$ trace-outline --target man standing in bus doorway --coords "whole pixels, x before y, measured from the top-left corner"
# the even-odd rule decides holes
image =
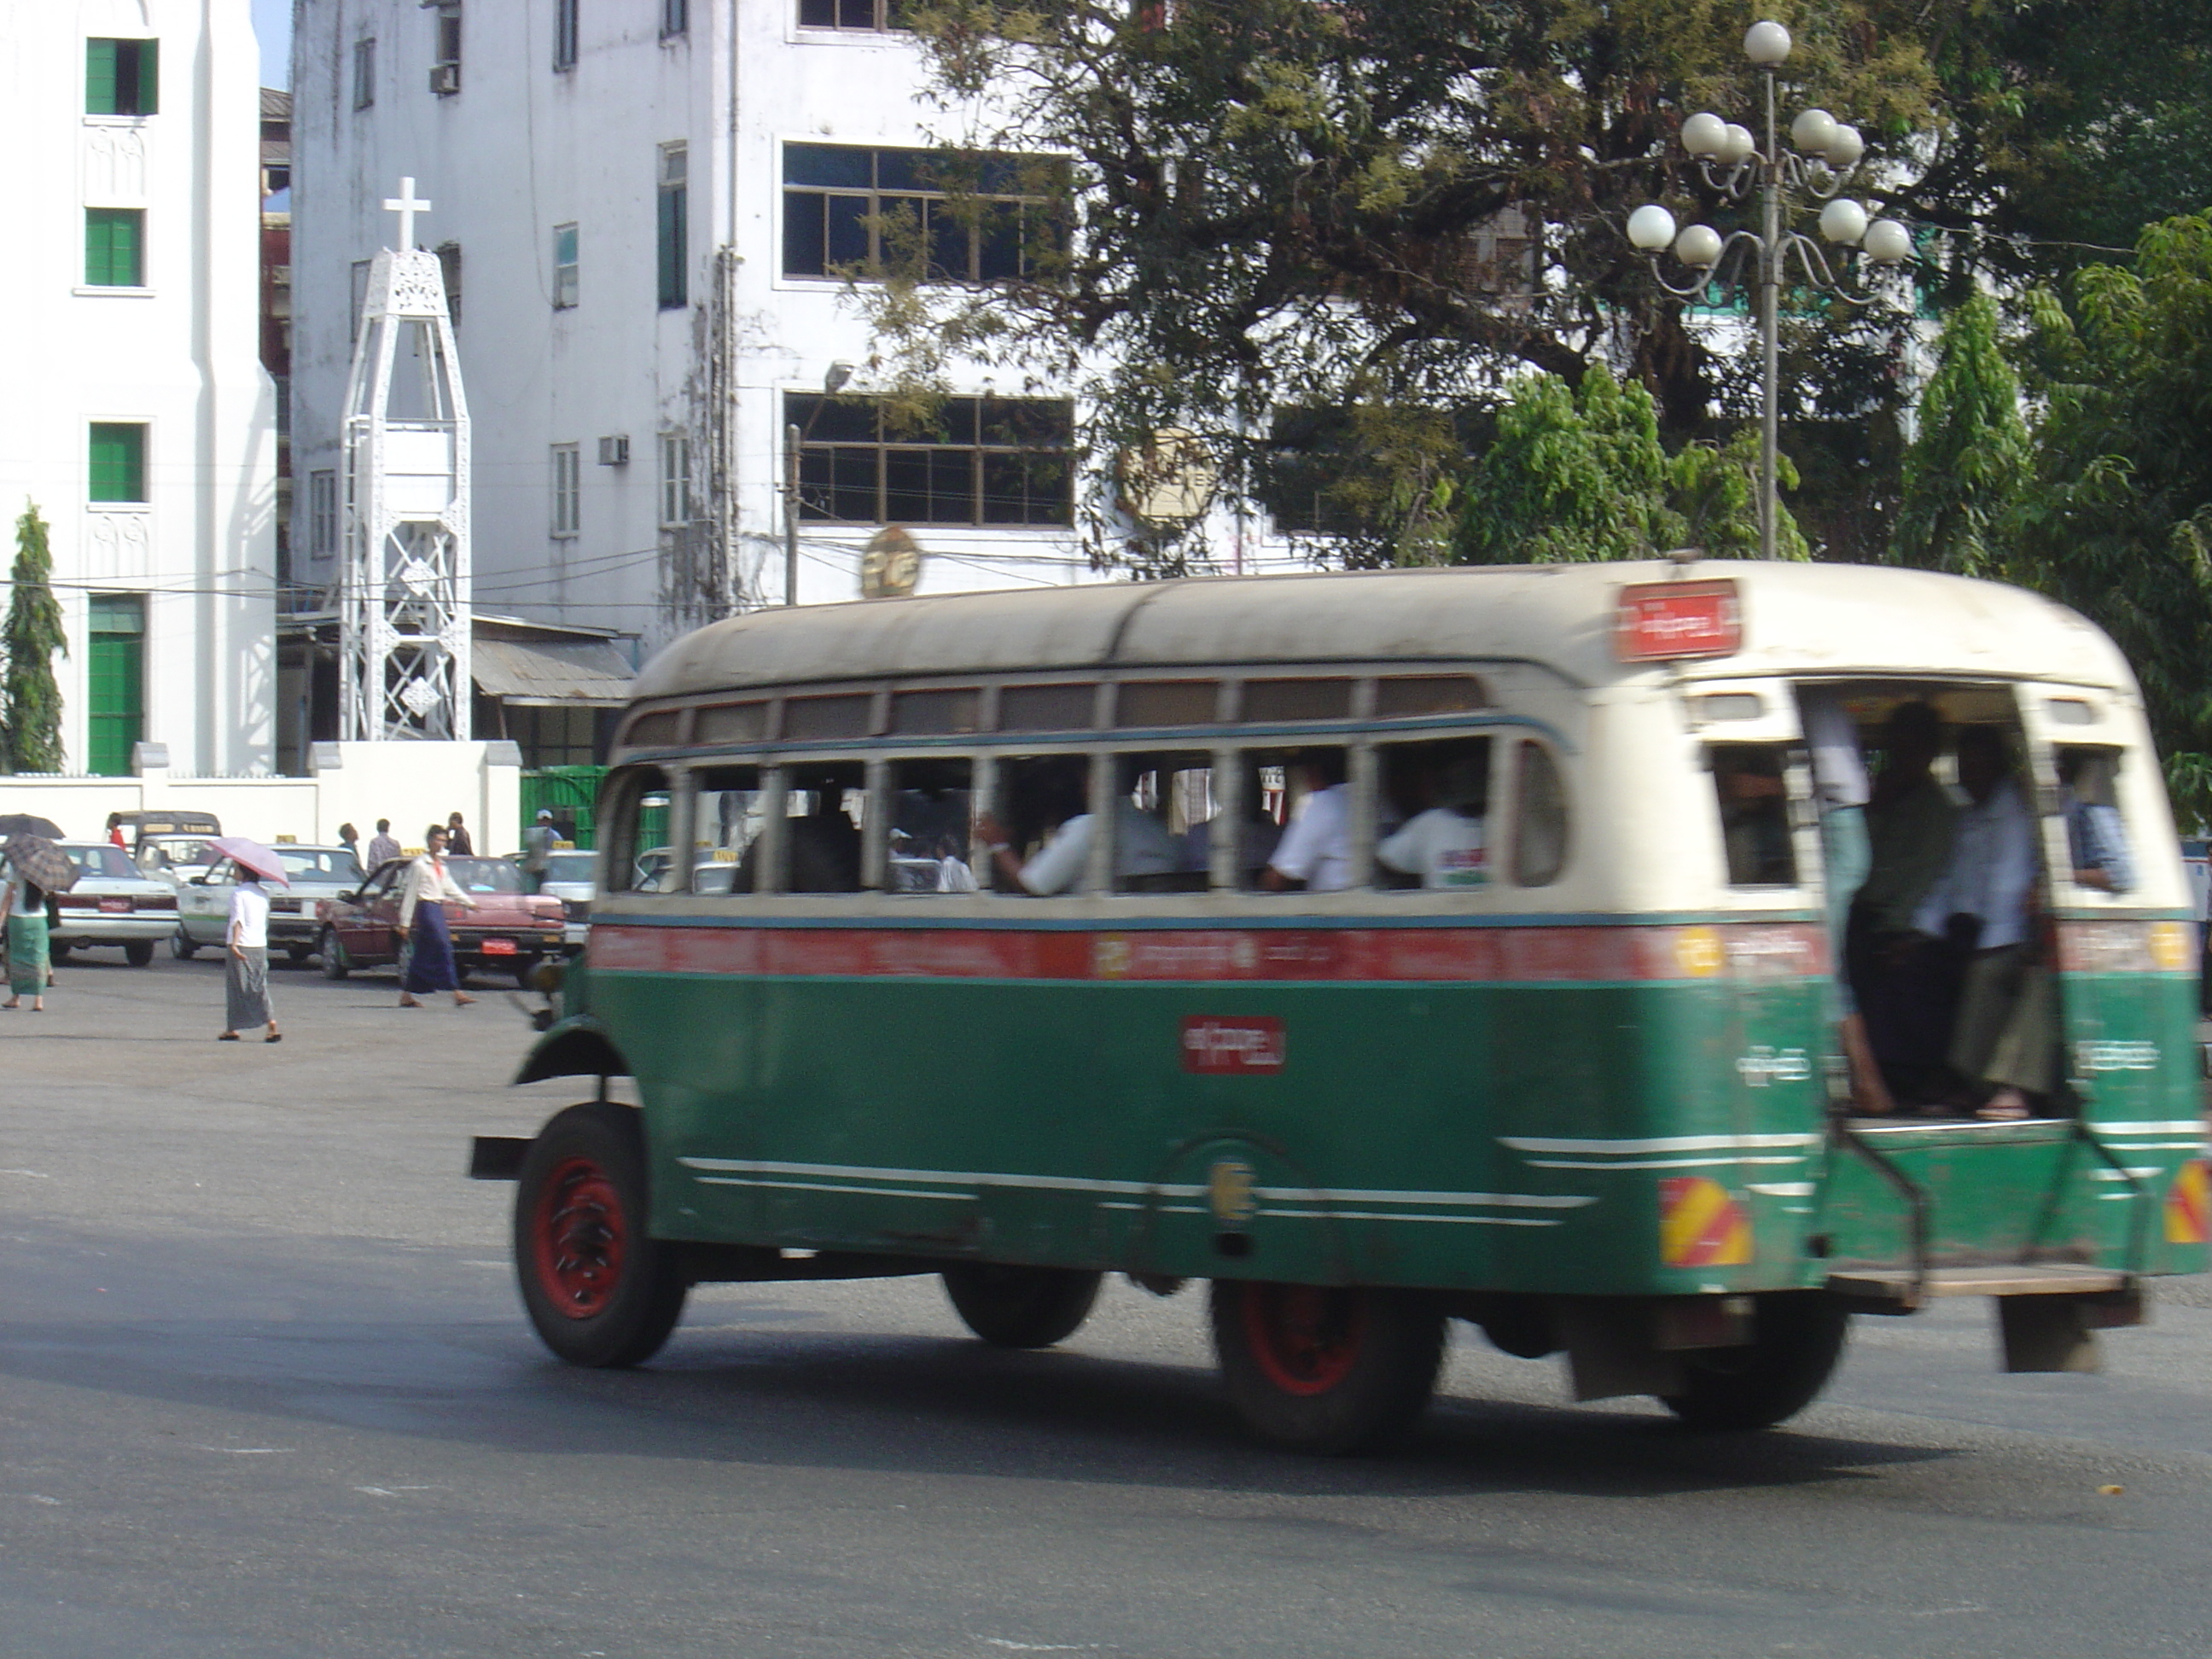
[[[452,879],[445,862],[447,829],[433,823],[426,832],[426,851],[410,864],[403,877],[398,926],[411,946],[399,1002],[402,1007],[420,1007],[417,994],[451,991],[457,1008],[475,1002],[460,989],[444,906],[450,901],[471,910],[479,908]]]
[[[1943,746],[1942,719],[1932,705],[1917,699],[1898,704],[1886,721],[1881,745],[1885,761],[1865,810],[1870,850],[1869,868],[1852,905],[1846,938],[1846,963],[1874,1057],[1893,1096],[1912,1096],[1939,1085],[1957,996],[1956,961],[1914,930],[1913,921],[1923,899],[1950,860],[1960,808],[1931,769]]]
[[[1960,782],[1973,803],[1960,817],[1950,865],[1923,900],[1913,926],[1923,936],[1943,939],[1965,956],[1964,978],[1946,1060],[1965,1088],[1949,1103],[1986,1118],[2008,1121],[2030,1116],[2029,1095],[2050,1092],[2055,1036],[2051,997],[2038,994],[2031,978],[2037,878],[2036,822],[2014,778],[2003,732],[1992,726],[1973,726],[1961,732],[1957,752]]]
[[[1821,838],[1827,947],[1832,958],[1831,1020],[1836,1024],[1849,1069],[1856,1110],[1867,1116],[1893,1114],[1896,1104],[1883,1080],[1852,988],[1845,958],[1850,908],[1869,876],[1872,857],[1865,808],[1872,793],[1856,726],[1838,692],[1824,689],[1806,691],[1802,702],[1804,728],[1810,755]]]

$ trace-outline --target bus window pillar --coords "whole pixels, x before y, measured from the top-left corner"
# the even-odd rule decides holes
[[[1372,742],[1362,741],[1352,743],[1347,755],[1347,780],[1351,786],[1350,863],[1352,874],[1350,886],[1361,889],[1374,886],[1380,769],[1378,750]]]
[[[863,810],[860,886],[866,890],[877,890],[885,889],[889,853],[889,828],[891,814],[891,764],[887,759],[877,758],[866,762],[865,781],[866,804]]]
[[[1241,863],[1241,844],[1244,831],[1246,778],[1241,754],[1231,748],[1212,751],[1213,806],[1208,848],[1209,885],[1216,890],[1237,890],[1244,878]]]
[[[1002,821],[1006,815],[998,795],[998,767],[996,756],[988,751],[978,755],[973,762],[968,859],[971,871],[975,872],[980,892],[987,896],[998,890],[993,848],[978,827],[986,817]]]
[[[671,858],[668,891],[686,892],[692,890],[697,856],[694,830],[696,784],[696,773],[687,767],[677,772],[671,791],[668,837]]]
[[[787,890],[786,873],[790,841],[787,797],[787,770],[779,764],[763,768],[761,776],[763,826],[759,841],[760,853],[756,863],[756,892],[777,893]]]
[[[1118,839],[1116,798],[1119,790],[1120,757],[1111,753],[1093,753],[1090,757],[1087,802],[1092,830],[1084,890],[1094,893],[1107,893],[1115,890],[1115,843]]]

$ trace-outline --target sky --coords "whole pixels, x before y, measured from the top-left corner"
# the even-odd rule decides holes
[[[291,24],[291,0],[252,0],[252,20],[260,46],[261,60],[260,85],[274,88],[289,87],[289,47]]]

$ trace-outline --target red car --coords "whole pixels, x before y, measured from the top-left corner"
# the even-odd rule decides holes
[[[464,981],[473,973],[510,973],[525,988],[543,956],[562,956],[564,910],[558,898],[525,894],[520,871],[512,861],[489,858],[451,857],[445,861],[453,882],[477,902],[474,911],[449,905],[448,918],[458,973]],[[406,942],[398,925],[400,882],[410,860],[398,860],[380,866],[357,890],[319,902],[319,951],[325,976],[340,981],[356,969],[398,963],[404,976]]]

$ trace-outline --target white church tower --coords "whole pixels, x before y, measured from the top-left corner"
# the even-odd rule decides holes
[[[439,258],[414,246],[414,216],[428,210],[409,176],[384,206],[399,216],[398,247],[380,250],[372,263],[348,383],[343,441],[343,570],[341,602],[341,735],[352,740],[467,740],[471,736],[470,425]]]

